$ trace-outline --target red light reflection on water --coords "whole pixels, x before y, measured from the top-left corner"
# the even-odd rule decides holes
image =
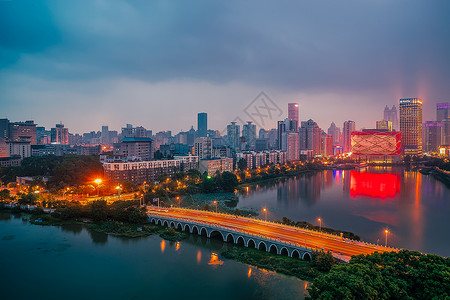
[[[384,199],[389,198],[393,198],[400,193],[401,179],[400,175],[396,173],[372,173],[352,171],[350,173],[350,197],[355,198],[359,196],[364,196],[374,198],[379,198]]]

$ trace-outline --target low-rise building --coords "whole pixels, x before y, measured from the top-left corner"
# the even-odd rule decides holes
[[[199,168],[201,173],[207,172],[208,175],[215,175],[217,171],[218,172],[222,173],[223,172],[233,172],[233,159],[231,158],[222,158],[218,159],[200,160],[199,164]]]

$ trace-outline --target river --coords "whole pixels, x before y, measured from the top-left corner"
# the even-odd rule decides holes
[[[262,208],[267,207],[267,219],[272,220],[280,219],[284,216],[296,221],[307,221],[319,226],[318,218],[322,219],[322,226],[353,232],[366,241],[384,245],[386,241],[385,228],[389,230],[387,241],[390,246],[409,249],[446,256],[450,256],[450,242],[448,230],[450,226],[450,190],[446,185],[430,176],[401,168],[370,167],[365,169],[340,171],[330,170],[267,182],[251,186],[239,197],[238,208],[254,208],[260,211],[259,218],[265,218]]]
[[[221,248],[231,246],[219,241],[191,235],[189,239],[178,243],[164,241],[158,236],[131,239],[112,236],[88,230],[81,225],[49,226],[32,225],[19,217],[0,211],[0,283],[2,299],[177,299],[304,299],[306,283],[296,278],[282,275],[229,260],[220,256]]]

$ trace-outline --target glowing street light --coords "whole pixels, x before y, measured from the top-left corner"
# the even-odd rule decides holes
[[[95,179],[94,181],[97,185],[97,196],[99,196],[99,185],[101,184],[102,180],[98,178],[99,179]]]
[[[389,230],[387,229],[385,229],[385,248],[387,248],[387,243]]]
[[[118,185],[119,186],[116,186],[117,191],[118,189],[118,199],[120,202],[120,196],[122,189],[120,185]]]
[[[215,211],[217,214],[217,208],[218,204],[217,206],[217,202],[218,201],[214,200],[213,203],[215,206]]]
[[[267,210],[264,206],[263,211],[265,215],[265,221],[267,221]]]
[[[70,190],[70,189],[68,186],[63,193],[63,200],[65,200],[65,196],[66,192]]]
[[[319,231],[321,231],[321,226],[322,222],[321,218],[316,219],[318,220],[319,224]]]
[[[174,199],[177,201],[179,201],[179,206],[181,209],[181,203],[180,196],[178,196]]]

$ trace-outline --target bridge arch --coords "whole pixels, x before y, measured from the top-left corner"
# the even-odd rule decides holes
[[[177,223],[176,228],[177,230],[182,231],[183,231],[183,228],[181,223]]]
[[[260,241],[258,245],[258,250],[259,250],[267,252],[267,247],[265,242],[264,241]]]
[[[228,233],[226,236],[226,240],[224,241],[231,243],[235,243],[235,238],[233,234],[232,233]]]
[[[222,241],[226,241],[223,235],[220,231],[216,230],[212,230],[212,232],[211,230],[208,237],[210,238],[214,238],[219,237]]]
[[[256,248],[256,244],[254,240],[253,239],[249,239],[247,242],[247,247],[250,248]]]
[[[240,246],[245,246],[246,244],[244,238],[242,236],[238,236],[235,243]]]
[[[289,252],[287,248],[286,247],[282,247],[280,251],[280,254],[283,256],[289,256]]]
[[[191,234],[191,229],[189,225],[190,224],[185,224],[184,227],[184,231],[186,232],[190,232]]]
[[[195,225],[193,225],[191,231],[192,235],[193,234],[201,235],[200,234],[198,227]]]
[[[310,253],[306,252],[304,253],[303,254],[302,259],[305,260],[306,260],[310,261],[312,258]]]
[[[175,222],[173,221],[170,222],[170,227],[174,227],[175,229]]]
[[[203,226],[200,230],[200,235],[203,235],[208,237],[208,235],[207,231]]]
[[[278,249],[276,245],[272,244],[269,249],[269,252],[274,254],[278,254]]]
[[[163,221],[163,226],[168,227],[169,222],[166,220]]]
[[[294,258],[300,258],[300,254],[298,250],[293,250],[291,254],[291,257]]]
[[[156,224],[155,218],[151,218],[151,221],[149,221],[153,224]]]

